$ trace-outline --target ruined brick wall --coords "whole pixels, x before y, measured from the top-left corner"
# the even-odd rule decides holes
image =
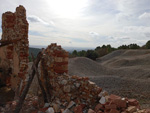
[[[28,37],[28,23],[26,19],[26,11],[24,7],[22,6],[20,6],[16,8],[16,12],[15,13],[9,12],[4,13],[2,16],[2,39],[0,40],[6,41],[16,39],[22,39],[16,43],[10,44],[1,48],[0,49],[0,60],[1,58],[0,66],[8,65],[6,67],[10,69],[10,72],[8,76],[7,74],[6,80],[6,84],[9,85],[16,91],[18,90],[18,86],[20,86],[20,90],[22,90],[23,86],[24,83],[25,85],[25,75],[27,74],[28,62],[28,50],[29,46]],[[6,76],[5,74],[4,76]],[[21,82],[21,86],[20,84]]]
[[[45,88],[45,90],[47,90],[51,97],[51,101],[59,99],[59,101],[63,103],[65,102],[69,103],[72,100],[79,104],[79,103],[83,103],[87,102],[87,104],[95,103],[97,101],[98,95],[101,91],[101,88],[100,88],[93,83],[89,81],[90,80],[86,77],[70,76],[67,75],[68,71],[68,52],[67,52],[60,47],[55,44],[52,44],[46,48],[44,55],[41,62],[41,79],[43,84]],[[47,83],[47,87],[46,85]]]
[[[43,57],[42,63],[44,63],[44,65],[48,68],[45,68],[49,71],[48,72],[49,75],[60,74],[66,73],[67,75],[68,71],[68,52],[67,52],[60,47],[62,46],[56,46],[58,45],[54,43],[54,44],[49,45],[46,49],[44,54]]]

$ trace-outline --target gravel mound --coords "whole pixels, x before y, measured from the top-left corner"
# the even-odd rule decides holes
[[[73,75],[84,76],[96,76],[105,75],[107,72],[109,70],[100,64],[88,58],[84,57],[77,57],[75,58],[70,58],[69,61],[69,75]]]
[[[143,108],[149,108],[150,106],[150,50],[117,50],[107,55],[97,59],[96,61],[93,61],[89,59],[84,57],[80,57],[74,58],[69,59],[69,75],[72,75],[85,76],[89,77],[91,81],[95,82],[98,86],[102,87],[102,88],[110,93],[112,93],[125,97],[134,98],[140,101],[141,104]]]

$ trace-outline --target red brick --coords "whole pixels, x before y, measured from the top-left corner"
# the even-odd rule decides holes
[[[121,97],[113,94],[111,94],[108,99],[109,101],[117,99],[121,99]]]
[[[85,107],[87,106],[84,104],[80,104],[83,110]]]
[[[30,54],[22,53],[21,52],[20,57],[28,57],[29,55]]]
[[[6,80],[6,85],[9,86],[11,85],[11,77],[7,77]]]
[[[146,113],[150,113],[150,109],[146,109]]]
[[[105,108],[104,113],[110,113],[110,110],[106,110]]]
[[[59,74],[68,73],[68,70],[63,70],[57,69],[59,70],[55,69],[54,72]]]
[[[67,54],[58,54],[55,56],[60,57],[62,57],[65,58],[70,56]]]
[[[11,52],[7,52],[7,58],[9,59],[13,59],[13,53]]]
[[[116,109],[117,108],[116,104],[108,104],[110,105],[105,105],[105,109],[109,109],[108,110],[112,109]]]
[[[45,107],[47,108],[41,108],[39,111],[45,112],[49,107]]]
[[[83,109],[81,105],[79,105],[74,108],[74,113],[83,113]]]
[[[102,90],[102,88],[98,87],[96,92],[99,94]]]
[[[97,112],[100,110],[104,110],[104,106],[102,104],[98,104],[96,105],[94,110]]]
[[[36,111],[30,112],[33,113],[38,113],[37,109]]]
[[[86,81],[90,79],[87,77],[82,77],[84,81]]]
[[[111,109],[109,113],[121,113],[119,111],[115,109]]]
[[[12,52],[14,47],[13,46],[8,46],[7,49],[11,50]]]
[[[96,113],[94,110],[90,109],[89,108],[88,113]]]
[[[18,76],[23,79],[25,76],[25,74],[23,73],[18,73]]]
[[[116,99],[111,101],[113,102],[112,103],[116,104],[118,106],[116,107],[122,108],[126,108],[127,107],[127,103],[126,100]]]
[[[54,62],[55,65],[68,65],[68,62]]]
[[[131,106],[138,106],[139,104],[139,102],[135,99],[129,99],[128,101],[128,105]]]

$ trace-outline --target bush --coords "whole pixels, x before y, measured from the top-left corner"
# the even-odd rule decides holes
[[[98,54],[93,50],[87,50],[86,57],[87,57],[93,60],[97,60],[95,59],[98,58]]]
[[[146,49],[150,49],[150,40],[146,43],[146,46],[145,44]]]

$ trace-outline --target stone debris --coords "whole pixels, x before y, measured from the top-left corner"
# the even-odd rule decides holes
[[[133,106],[127,102],[131,99],[127,99],[127,97],[124,101],[126,102],[126,106],[120,105],[118,104],[118,100],[121,101],[122,101],[122,99],[115,98],[119,96],[113,95],[114,96],[110,95],[107,97],[111,98],[104,104],[100,104],[99,102],[91,103],[89,107],[89,105],[85,103],[86,104],[80,103],[80,104],[73,101],[71,101],[67,104],[69,105],[64,106],[63,103],[59,104],[53,102],[49,103],[47,103],[41,107],[39,105],[39,101],[37,96],[33,96],[29,95],[25,100],[25,102],[21,111],[21,113],[150,113],[150,109],[145,109],[141,110],[139,107],[139,104],[135,106]],[[12,110],[14,110],[16,105],[17,105],[17,101],[11,101],[13,102],[9,102],[4,106],[6,107],[0,107],[0,112],[3,113],[11,113]],[[137,99],[136,102],[138,103]]]
[[[134,99],[123,98],[119,96],[111,94],[110,95],[105,91],[102,92],[102,88],[98,87],[95,83],[90,81],[88,77],[70,76],[68,74],[68,52],[67,52],[55,43],[53,43],[46,48],[43,52],[43,56],[40,63],[40,69],[41,75],[40,79],[48,97],[49,103],[44,104],[44,100],[41,99],[39,95],[35,96],[30,94],[27,95],[22,109],[20,112],[23,113],[150,113],[149,109],[140,110],[140,106],[138,101]],[[27,71],[28,65],[27,67],[28,59],[28,24],[26,18],[25,10],[23,6],[18,6],[15,13],[7,12],[3,14],[2,24],[3,32],[2,36],[2,40],[7,40],[17,38],[22,38],[21,41],[16,44],[11,44],[7,46],[0,50],[0,59],[4,59],[9,61],[8,65],[12,70],[11,77],[7,78],[7,80],[10,85],[16,93],[19,85],[21,86],[20,94],[24,86],[25,75],[28,74]],[[0,107],[0,113],[11,113],[15,108],[19,100],[15,99],[14,101],[7,102],[5,105]],[[11,81],[16,81],[17,85],[14,85]],[[18,77],[19,81],[17,81],[16,77]],[[16,74],[16,76],[13,75]]]
[[[47,109],[46,112],[47,113],[55,113],[53,107],[51,107]]]
[[[100,100],[99,99],[99,103],[104,104],[106,103],[106,98],[102,96]]]

